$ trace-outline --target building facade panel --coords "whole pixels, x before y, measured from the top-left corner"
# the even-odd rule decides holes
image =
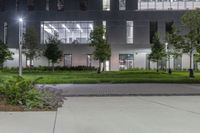
[[[103,10],[103,0],[34,0],[32,4],[25,0],[21,0],[16,3],[11,0],[6,0],[5,10],[0,12],[0,39],[4,40],[4,22],[8,23],[7,41],[8,39],[7,45],[11,48],[18,49],[19,35],[19,25],[18,18],[23,17],[26,28],[33,27],[38,34],[38,43],[41,43],[42,33],[41,32],[42,22],[52,22],[86,21],[90,21],[94,23],[93,28],[98,25],[102,25],[103,20],[106,22],[106,29],[108,34],[107,38],[112,50],[112,54],[110,62],[110,66],[111,70],[119,70],[120,68],[121,58],[129,55],[133,55],[133,68],[155,68],[155,63],[150,62],[147,57],[150,52],[151,29],[150,22],[157,22],[157,30],[162,40],[165,41],[166,22],[174,22],[175,25],[180,25],[180,18],[186,10],[193,8],[200,7],[199,1],[192,5],[189,1],[183,9],[182,8],[181,2],[172,2],[163,6],[164,1],[160,2],[151,1],[151,2],[140,0],[125,0],[125,9],[120,10],[120,0],[105,0],[111,5],[107,5],[110,10]],[[88,65],[88,55],[92,54],[93,49],[91,49],[88,44],[72,43],[69,40],[69,44],[65,43],[61,48],[63,51],[63,58],[61,62],[56,65],[64,66],[65,60],[64,55],[71,55],[72,66],[84,65]],[[44,66],[48,65],[48,61],[43,57],[40,59],[35,60],[35,66]],[[181,68],[188,68],[188,58],[184,55],[181,59],[182,64]],[[133,22],[133,28],[128,31],[127,22]],[[128,38],[129,39],[133,39],[131,43],[127,44],[127,36],[133,36]],[[98,61],[92,61],[92,66],[98,66]],[[125,61],[130,63],[129,66],[131,66],[132,59],[124,59]],[[17,52],[15,56],[16,58]]]

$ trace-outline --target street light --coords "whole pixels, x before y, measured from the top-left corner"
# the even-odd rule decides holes
[[[22,52],[23,38],[23,22],[24,22],[23,18],[20,18],[18,19],[19,23],[19,76],[22,76]]]
[[[166,63],[167,61],[166,66],[166,70],[168,70],[168,73],[171,74],[172,72],[170,66],[171,68],[170,63],[170,56],[169,51],[168,42],[166,42],[165,45],[167,57],[167,59]],[[168,64],[168,69],[167,67]]]

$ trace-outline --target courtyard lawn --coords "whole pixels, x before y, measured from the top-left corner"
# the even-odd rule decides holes
[[[41,77],[43,78],[37,82],[43,84],[54,84],[75,83],[80,83],[78,84],[84,83],[82,84],[91,83],[200,83],[200,72],[196,72],[195,74],[195,78],[193,79],[188,78],[188,72],[175,72],[174,71],[172,75],[170,75],[165,72],[159,72],[159,73],[152,71],[128,71],[104,72],[100,74],[98,74],[94,71],[61,71],[57,72],[26,72],[23,74],[24,78],[29,79],[35,79]],[[17,73],[11,72],[0,72],[0,80],[5,80],[17,75]]]

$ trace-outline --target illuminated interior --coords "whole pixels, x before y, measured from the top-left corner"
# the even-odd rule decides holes
[[[90,34],[94,27],[94,25],[92,21],[45,21],[41,23],[41,43],[43,44],[47,41],[50,36],[52,36],[56,34],[58,35],[58,39],[64,44],[87,44],[90,42],[89,37],[90,39]]]

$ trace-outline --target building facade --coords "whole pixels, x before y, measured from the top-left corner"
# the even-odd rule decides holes
[[[181,17],[186,11],[191,9],[200,8],[200,0],[0,0],[0,39],[3,40],[14,53],[14,60],[6,62],[4,65],[10,67],[18,67],[18,51],[20,36],[19,31],[24,32],[26,28],[30,27],[34,28],[37,32],[39,43],[42,46],[49,37],[55,33],[57,33],[62,43],[61,49],[63,52],[63,57],[61,61],[57,63],[57,65],[64,66],[98,66],[98,62],[94,60],[92,56],[93,50],[89,45],[90,41],[89,40],[90,33],[94,28],[95,26],[102,25],[106,28],[108,41],[111,46],[112,54],[111,59],[105,63],[106,67],[106,70],[116,70],[134,68],[153,69],[157,65],[153,62],[149,61],[148,56],[151,50],[150,50],[152,39],[155,33],[158,32],[162,41],[166,43],[165,38],[166,32],[170,31],[173,24],[179,26]],[[164,60],[159,63],[159,67],[165,69],[168,65],[166,64],[170,63],[171,68],[178,69],[189,69],[189,56],[185,53],[183,56],[175,59],[171,58],[170,62]],[[48,60],[44,57],[39,57],[33,61],[34,66],[48,66]],[[25,67],[29,62],[24,55],[23,58],[23,66]],[[23,24],[20,26],[19,18],[23,18]],[[193,67],[198,68],[199,64],[195,62]]]

